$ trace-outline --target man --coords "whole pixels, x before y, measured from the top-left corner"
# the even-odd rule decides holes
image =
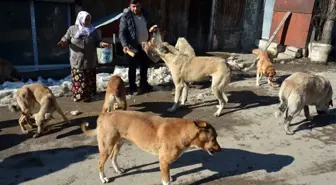
[[[135,57],[132,57],[127,54],[126,55],[129,66],[128,76],[129,80],[129,90],[130,94],[137,94],[136,77],[136,70],[137,66],[140,66],[140,88],[138,93],[142,93],[147,92],[152,90],[152,86],[149,85],[147,81],[147,76],[149,59],[145,52],[142,50],[141,43],[149,40],[149,35],[150,21],[148,12],[142,8],[139,0],[130,0],[130,6],[124,10],[123,14],[120,20],[120,28],[119,33],[120,41],[122,45],[125,54],[128,50],[135,53]],[[156,31],[156,26],[155,29],[151,29],[151,32]]]

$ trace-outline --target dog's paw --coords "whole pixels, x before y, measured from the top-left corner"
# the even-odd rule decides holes
[[[212,115],[215,117],[219,117],[220,115],[220,113],[216,112]]]
[[[120,175],[126,172],[125,171],[125,170],[121,168],[117,169],[115,169],[115,172]]]
[[[170,185],[172,183],[170,182],[165,182],[163,179],[162,181],[162,185]]]
[[[288,130],[286,132],[287,135],[294,135],[296,133],[294,131]]]
[[[23,130],[21,131],[25,134],[28,134],[30,132],[27,130]]]
[[[104,178],[101,178],[102,183],[108,183],[109,181],[110,180],[106,177],[102,177]]]
[[[166,110],[169,112],[175,112],[176,110],[177,109],[173,107]]]
[[[109,179],[102,173],[99,174],[100,179],[102,182],[103,183],[108,183],[109,181]]]
[[[40,134],[37,134],[37,133],[33,135],[33,138],[36,138],[40,136]]]

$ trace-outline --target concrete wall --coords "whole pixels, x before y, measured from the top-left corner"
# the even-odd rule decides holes
[[[262,30],[263,16],[263,12],[264,0],[246,0],[246,6],[244,16],[243,32],[242,33],[241,46],[243,50],[250,50],[255,47],[254,44],[256,39],[260,39],[261,37]]]
[[[263,20],[262,35],[262,39],[269,39],[270,37],[270,35],[272,20],[273,13],[275,0],[264,0],[265,3],[264,8]]]

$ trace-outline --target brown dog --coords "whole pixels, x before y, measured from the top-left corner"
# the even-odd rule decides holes
[[[38,137],[43,132],[43,128],[46,123],[53,118],[52,115],[53,112],[56,111],[60,114],[65,122],[70,123],[70,122],[64,114],[60,108],[53,94],[49,88],[41,84],[28,84],[30,85],[25,85],[14,94],[13,102],[9,107],[11,111],[21,111],[21,116],[19,122],[21,129],[23,133],[29,133],[24,126],[24,122],[31,126],[30,117],[34,117],[37,127],[37,131],[33,137]],[[40,106],[39,112],[32,115],[32,112],[36,104]]]
[[[6,81],[21,81],[21,76],[18,70],[14,67],[7,61],[0,57],[0,83],[2,83]]]
[[[104,169],[104,165],[108,157],[112,160],[112,164],[116,172],[122,173],[117,164],[117,155],[122,144],[121,139],[126,139],[132,142],[141,149],[155,155],[159,158],[162,181],[163,185],[170,185],[170,178],[169,165],[183,154],[183,152],[189,148],[194,147],[207,151],[211,155],[222,150],[217,141],[217,134],[213,126],[204,121],[193,121],[177,118],[165,118],[152,114],[133,111],[116,111],[108,113],[104,113],[99,116],[97,120],[97,129],[88,131],[87,130],[88,123],[80,125],[83,131],[86,135],[92,136],[97,135],[98,145],[100,156],[98,167],[99,167],[99,175],[102,182],[104,183],[108,182],[108,178],[105,176]]]
[[[126,92],[125,84],[124,83],[120,76],[111,76],[108,83],[103,107],[102,112],[109,112],[113,109],[112,108],[115,110],[121,108],[119,109],[125,110],[127,109]],[[115,102],[116,100],[116,104]]]
[[[256,86],[259,86],[259,80],[261,80],[262,75],[266,76],[268,79],[268,85],[273,86],[274,86],[273,78],[275,77],[276,73],[275,69],[272,63],[272,60],[267,51],[265,51],[259,50],[258,56],[256,60],[257,64],[256,82]]]

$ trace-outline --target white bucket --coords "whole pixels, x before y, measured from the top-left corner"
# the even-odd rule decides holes
[[[98,63],[103,64],[111,63],[113,59],[113,45],[109,45],[112,47],[108,48],[97,48],[97,53]]]
[[[330,52],[332,48],[332,46],[328,44],[313,42],[309,44],[309,59],[310,57],[311,61],[318,62],[327,62]]]

